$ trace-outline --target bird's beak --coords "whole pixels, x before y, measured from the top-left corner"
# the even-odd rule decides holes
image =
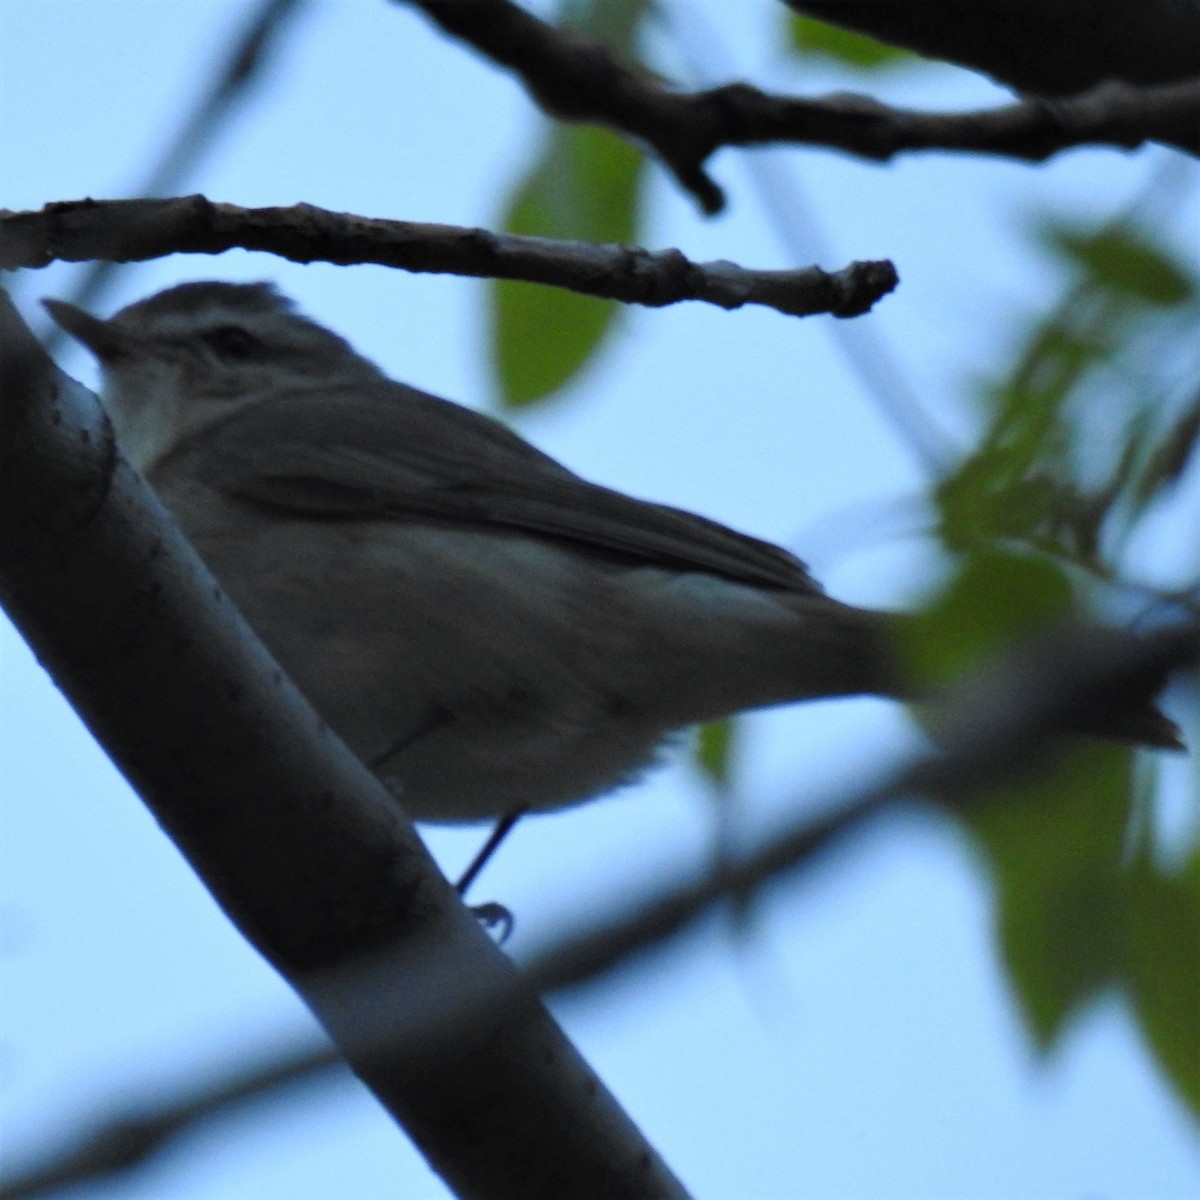
[[[41,302],[58,325],[92,352],[104,366],[111,366],[134,350],[140,343],[136,335],[117,326],[113,322],[100,319],[73,305],[59,300],[46,299]]]

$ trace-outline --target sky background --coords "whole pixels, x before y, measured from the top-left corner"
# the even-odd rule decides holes
[[[701,1200],[819,1196],[831,1200],[1179,1200],[1200,1194],[1200,1144],[1181,1106],[1159,1080],[1118,1000],[1102,1000],[1077,1022],[1048,1063],[1035,1058],[992,952],[989,891],[966,844],[946,822],[912,812],[890,819],[804,881],[772,886],[747,937],[716,916],[671,947],[554,1006],[573,1039],[682,1179]],[[127,1095],[169,1093],[177,1080],[309,1035],[307,1011],[227,922],[11,629],[0,625],[0,1153],[5,1167],[67,1120]],[[603,355],[557,403],[520,417],[520,431],[581,474],[633,494],[686,507],[796,550],[837,597],[895,607],[912,599],[931,563],[910,502],[924,484],[919,464],[864,392],[829,336],[831,320],[688,305],[627,313]],[[398,5],[314,0],[288,36],[271,77],[184,189],[247,206],[305,202],[375,216],[493,227],[545,124],[517,86]],[[833,268],[853,259],[892,257],[903,282],[869,319],[938,426],[961,440],[973,426],[964,383],[1005,361],[1020,316],[1049,302],[1056,277],[1024,232],[1024,218],[1041,211],[1104,218],[1136,197],[1165,154],[1087,151],[1038,167],[930,155],[881,168],[818,152],[775,154],[827,228]],[[20,211],[52,200],[130,195],[188,109],[246,4],[211,0],[0,0],[0,206]],[[348,1077],[196,1132],[135,1178],[75,1194],[161,1200],[442,1197],[444,1189],[365,1091]],[[712,839],[711,798],[693,769],[678,760],[627,792],[575,811],[525,822],[488,871],[478,898],[500,898],[517,916],[514,956],[705,861]],[[269,279],[397,378],[473,406],[493,405],[484,283],[365,267],[307,266],[235,251],[215,261],[180,255],[127,270],[103,312],[188,278]],[[748,721],[737,786],[742,827],[760,831],[881,769],[914,740],[904,717],[882,701],[852,701],[760,713]],[[708,221],[652,166],[643,243],[765,268],[792,265],[759,205],[741,155],[726,150],[711,165],[731,197],[728,216]],[[786,61],[778,47],[779,4],[687,0],[707,19],[706,54],[774,90],[821,91],[846,80]],[[1000,102],[1004,94],[973,75],[946,67],[885,80],[878,88],[896,103],[952,108]],[[68,293],[74,269],[56,266],[14,281],[21,309],[43,329],[37,298]],[[429,842],[450,875],[470,858],[482,831],[437,829]],[[1166,581],[1196,564],[1163,536],[1143,550],[1146,575]],[[82,355],[64,351],[63,366],[92,386],[96,371]],[[672,44],[659,38],[660,64],[672,70]],[[1162,232],[1182,244],[1194,223]]]

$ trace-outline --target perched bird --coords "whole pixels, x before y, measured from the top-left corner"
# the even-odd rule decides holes
[[[781,549],[687,512],[634,499],[583,480],[489,417],[391,380],[340,337],[302,315],[268,283],[193,282],[170,288],[102,320],[66,303],[46,301],[56,321],[97,355],[104,371],[104,402],[125,455],[144,474],[247,619],[331,727],[389,784],[413,819],[467,821],[566,806],[635,779],[671,732],[742,710],[819,697],[905,693],[886,617],[825,596],[798,559]],[[1139,725],[1138,734],[1169,744],[1169,723],[1162,718]]]

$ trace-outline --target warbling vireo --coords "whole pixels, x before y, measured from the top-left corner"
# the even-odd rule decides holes
[[[199,282],[173,287],[101,320],[63,302],[46,302],[56,321],[95,353],[104,369],[104,401],[125,455],[142,471],[251,624],[332,728],[393,788],[412,818],[437,821],[477,820],[527,809],[553,809],[598,795],[636,777],[672,731],[747,709],[819,697],[903,692],[884,617],[828,598],[792,554],[696,515],[632,498],[582,480],[493,419],[392,381],[335,334],[298,314],[270,285]]]

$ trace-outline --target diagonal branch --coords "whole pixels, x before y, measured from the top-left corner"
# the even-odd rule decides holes
[[[525,971],[542,992],[586,984],[637,954],[670,941],[727,897],[745,898],[780,876],[811,870],[862,833],[867,824],[895,806],[917,800],[932,801],[954,811],[987,802],[994,789],[1043,765],[1062,744],[1057,731],[1068,727],[1078,712],[1100,701],[1152,694],[1175,672],[1200,666],[1200,620],[1142,635],[1089,630],[1050,646],[1038,647],[1008,663],[980,674],[943,701],[939,749],[895,768],[881,780],[820,806],[817,818],[807,816],[776,834],[767,844],[738,861],[723,863],[720,871],[662,890],[656,900],[547,949],[529,963]]]
[[[887,260],[854,263],[832,274],[814,266],[793,270],[751,270],[726,261],[697,264],[675,249],[654,252],[638,248],[494,233],[483,229],[379,219],[336,213],[309,205],[252,209],[214,203],[198,195],[173,199],[57,202],[35,212],[0,212],[0,270],[90,259],[138,261],[175,253],[218,254],[233,248],[270,252],[293,262],[372,263],[414,271],[514,279],[556,286],[607,299],[656,307],[697,299],[729,310],[751,303],[796,316],[829,313],[839,317],[859,316],[895,287],[899,277]]]
[[[276,1100],[287,1091],[348,1070],[344,1058],[328,1043],[290,1049],[247,1065],[241,1055],[235,1067],[214,1073],[209,1079],[175,1088],[169,1100],[110,1100],[101,1107],[106,1117],[88,1127],[69,1131],[55,1146],[0,1179],[0,1200],[23,1200],[87,1183],[117,1179],[151,1160],[177,1138],[193,1132],[197,1127],[265,1099]],[[69,1129],[69,1123],[63,1122],[59,1129]]]
[[[979,112],[939,114],[892,108],[865,96],[831,96],[817,99],[774,96],[741,82],[693,93],[672,90],[645,71],[622,62],[605,44],[544,22],[509,0],[402,0],[423,10],[443,31],[468,43],[498,65],[518,73],[530,95],[550,114],[564,120],[603,124],[647,145],[709,215],[724,208],[724,193],[703,167],[719,147],[789,143],[825,146],[877,161],[916,150],[975,152],[1038,161],[1071,147],[1094,143],[1130,148],[1156,140],[1199,154],[1200,82],[1190,78],[1147,87],[1109,82],[1053,102],[1031,101]]]
[[[1157,689],[1172,671],[1195,668],[1200,659],[1200,623],[1196,621],[1144,635],[1089,632],[1057,643],[1049,656],[1043,646],[998,672],[992,669],[970,682],[948,708],[954,724],[943,731],[940,749],[895,768],[878,782],[818,808],[819,817],[805,816],[742,860],[723,864],[722,871],[661,887],[655,899],[551,945],[530,959],[524,972],[541,993],[563,991],[593,982],[632,957],[665,944],[730,896],[745,898],[780,876],[810,871],[861,835],[869,823],[897,806],[921,797],[957,809],[985,801],[990,790],[1010,777],[1020,777],[1054,750],[1053,732],[1099,696],[1130,696]],[[104,1104],[100,1110],[122,1114],[98,1126],[73,1132],[36,1163],[0,1181],[0,1200],[24,1200],[42,1189],[114,1175],[148,1159],[170,1139],[249,1100],[327,1074],[337,1058],[325,1047],[310,1045],[182,1091],[171,1103]],[[438,1035],[452,1038],[480,1012],[508,999],[485,991],[458,997],[452,1011],[427,1009],[390,1033],[421,1044]]]

